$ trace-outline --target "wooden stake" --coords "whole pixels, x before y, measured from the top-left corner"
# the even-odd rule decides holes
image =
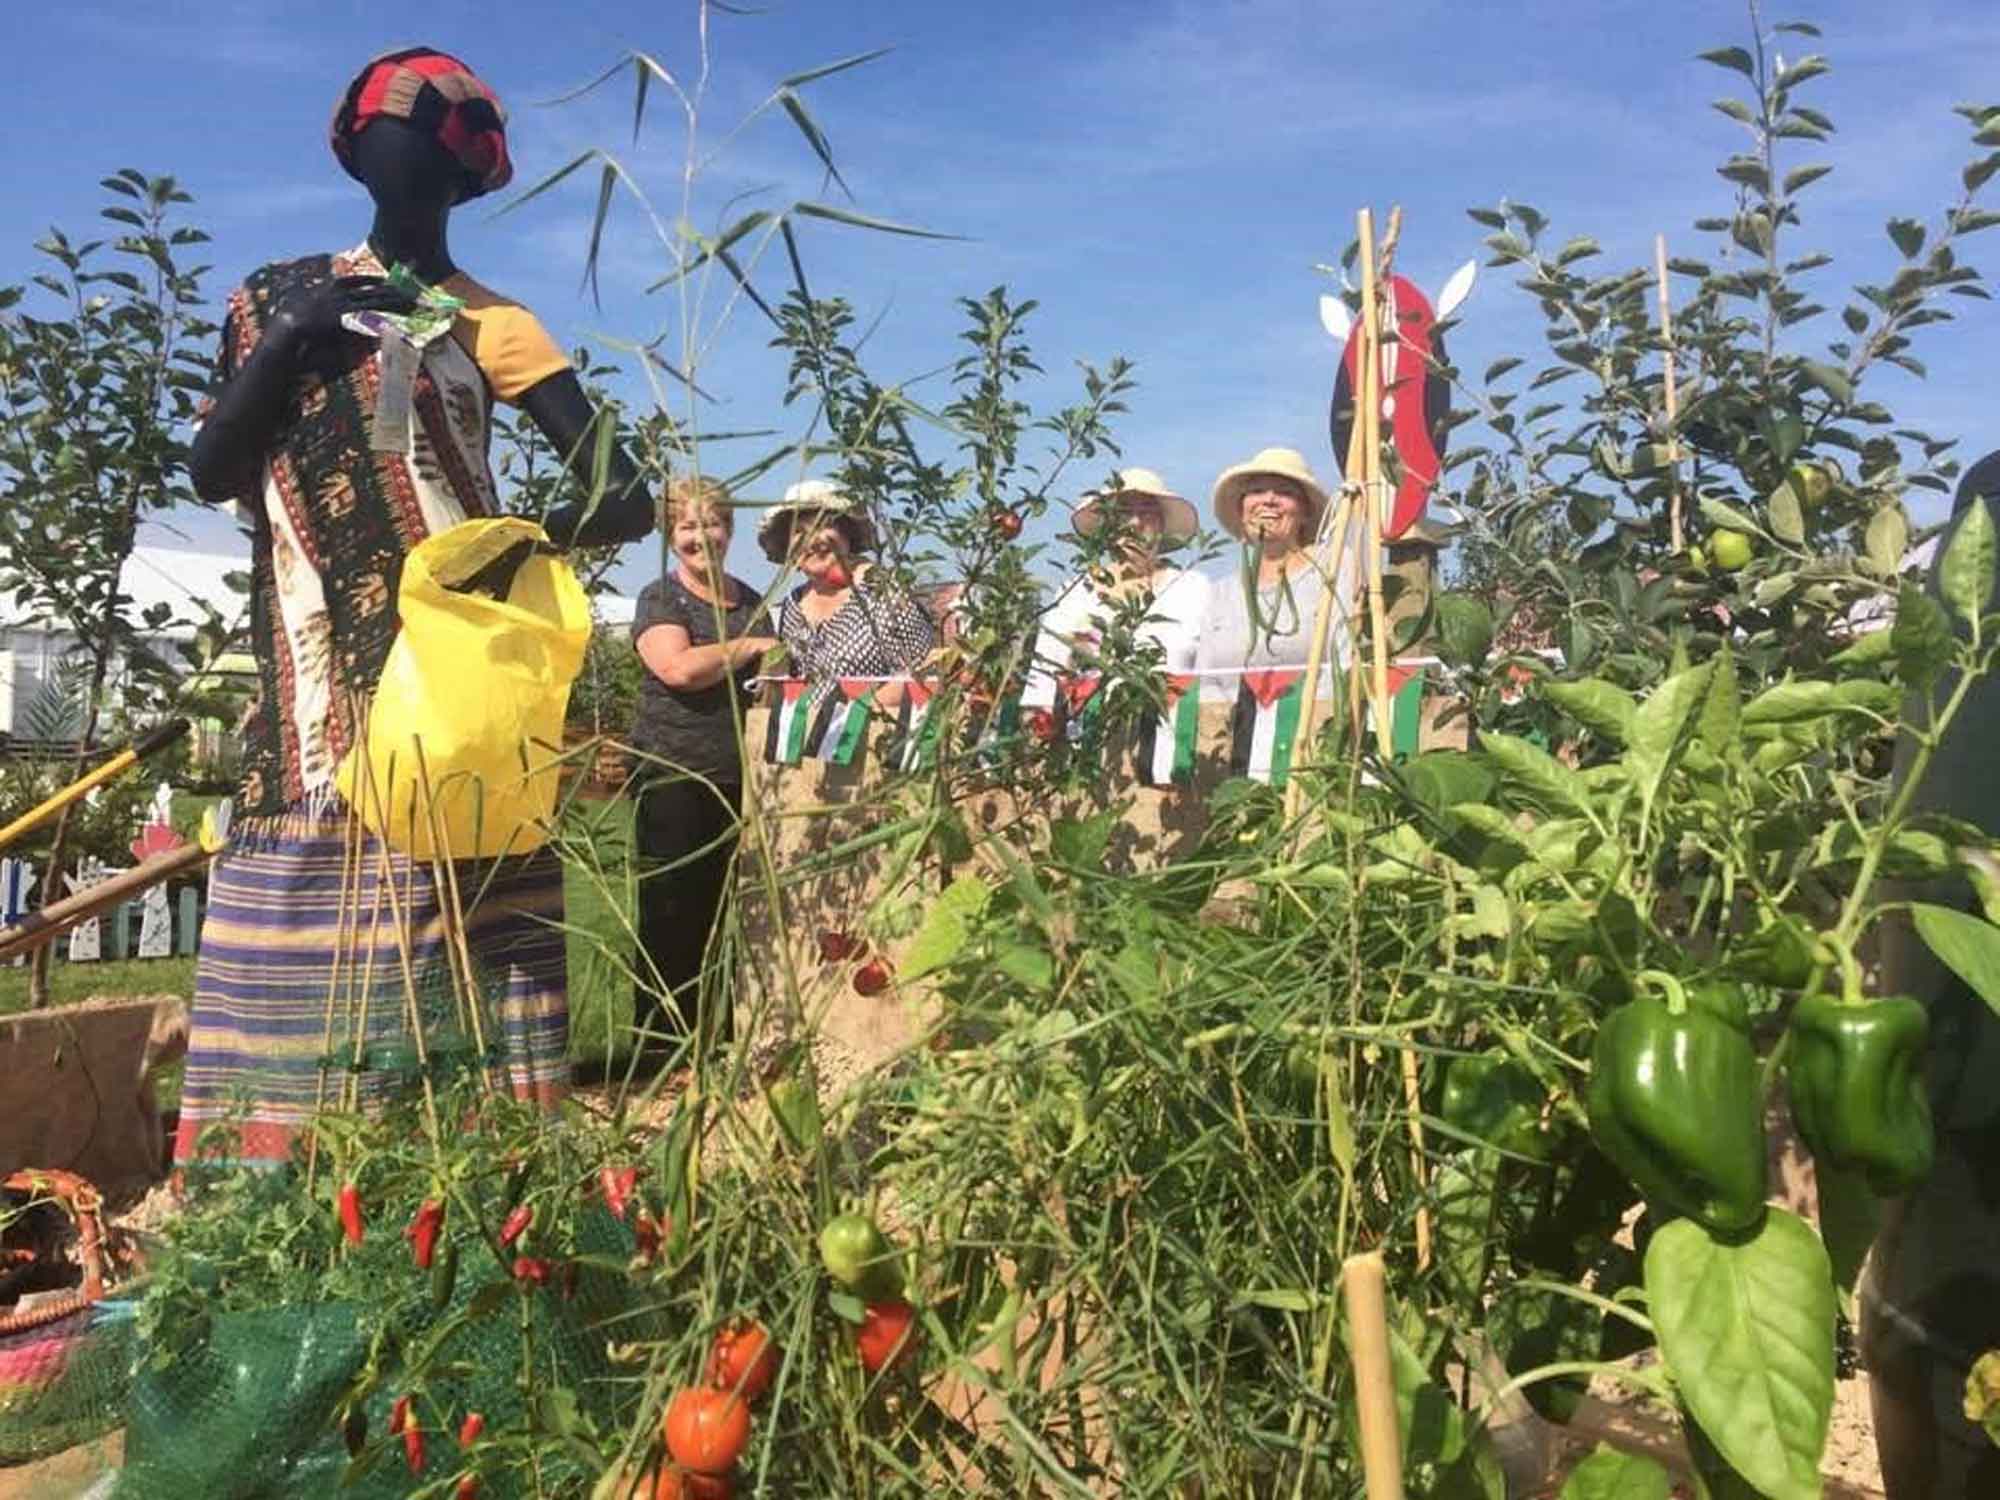
[[[1388,1335],[1385,1267],[1379,1252],[1369,1252],[1348,1258],[1342,1265],[1342,1278],[1348,1330],[1347,1345],[1354,1373],[1356,1404],[1367,1500],[1404,1500],[1401,1468],[1402,1440],[1399,1426]]]
[[[1366,347],[1376,351],[1369,373],[1367,404],[1357,412],[1357,419],[1366,429],[1362,460],[1368,590],[1373,671],[1371,698],[1374,713],[1378,753],[1385,762],[1393,753],[1388,686],[1388,652],[1386,606],[1383,597],[1383,532],[1385,527],[1380,458],[1381,383],[1380,357],[1381,337],[1379,296],[1372,263],[1364,258],[1364,317],[1367,323]],[[1400,209],[1391,209],[1391,234],[1400,232]]]
[[[1364,494],[1357,478],[1367,437],[1360,415],[1363,402],[1371,398],[1379,408],[1379,318],[1371,322],[1364,314],[1362,339],[1356,349],[1356,374],[1353,391],[1356,413],[1342,470],[1341,495],[1331,531],[1325,534],[1318,571],[1322,581],[1322,591],[1310,638],[1300,722],[1304,735],[1311,736],[1316,711],[1319,681],[1337,601],[1348,630],[1351,650],[1354,633],[1344,599],[1339,596],[1339,571],[1345,555],[1356,494]],[[1400,229],[1400,207],[1393,207],[1379,268],[1376,264],[1371,210],[1365,207],[1357,212],[1357,240],[1364,284],[1364,307],[1372,300],[1366,289],[1388,273]],[[1303,788],[1295,776],[1287,784],[1286,820],[1295,818]]]
[[[1672,550],[1678,554],[1684,549],[1682,498],[1678,469],[1677,398],[1676,354],[1672,326],[1666,250],[1664,234],[1656,235],[1655,253],[1658,296],[1664,352],[1664,407],[1668,428],[1668,460],[1670,467],[1670,533]]]

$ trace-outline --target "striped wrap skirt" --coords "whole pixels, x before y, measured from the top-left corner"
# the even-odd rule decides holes
[[[197,966],[188,1054],[174,1152],[176,1164],[192,1160],[205,1129],[226,1120],[229,1138],[203,1158],[274,1165],[287,1159],[296,1133],[318,1108],[347,1100],[373,1107],[409,1079],[380,1058],[408,1054],[413,1013],[427,1035],[469,1020],[468,995],[477,995],[487,1072],[519,1098],[554,1107],[568,1089],[567,1014],[562,866],[552,849],[498,860],[457,862],[441,889],[431,867],[384,850],[335,801],[238,826],[213,868]],[[475,982],[452,962],[455,929]]]

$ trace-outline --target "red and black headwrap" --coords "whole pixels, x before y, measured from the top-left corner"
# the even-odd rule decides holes
[[[382,55],[363,68],[344,93],[331,122],[331,144],[342,165],[354,176],[351,142],[373,117],[401,118],[434,136],[466,170],[465,199],[503,187],[513,175],[505,138],[506,114],[497,97],[465,64],[450,55],[419,46]]]

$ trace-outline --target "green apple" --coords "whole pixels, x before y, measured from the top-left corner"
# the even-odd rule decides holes
[[[1726,529],[1715,532],[1710,541],[1716,565],[1725,571],[1733,572],[1747,565],[1755,553],[1755,544],[1752,537],[1742,532]]]

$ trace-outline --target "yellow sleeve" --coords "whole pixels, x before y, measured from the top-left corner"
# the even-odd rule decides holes
[[[570,361],[534,315],[521,304],[489,290],[461,273],[447,280],[443,289],[465,302],[452,331],[457,340],[476,361],[497,399],[511,405],[540,381],[570,368]]]

